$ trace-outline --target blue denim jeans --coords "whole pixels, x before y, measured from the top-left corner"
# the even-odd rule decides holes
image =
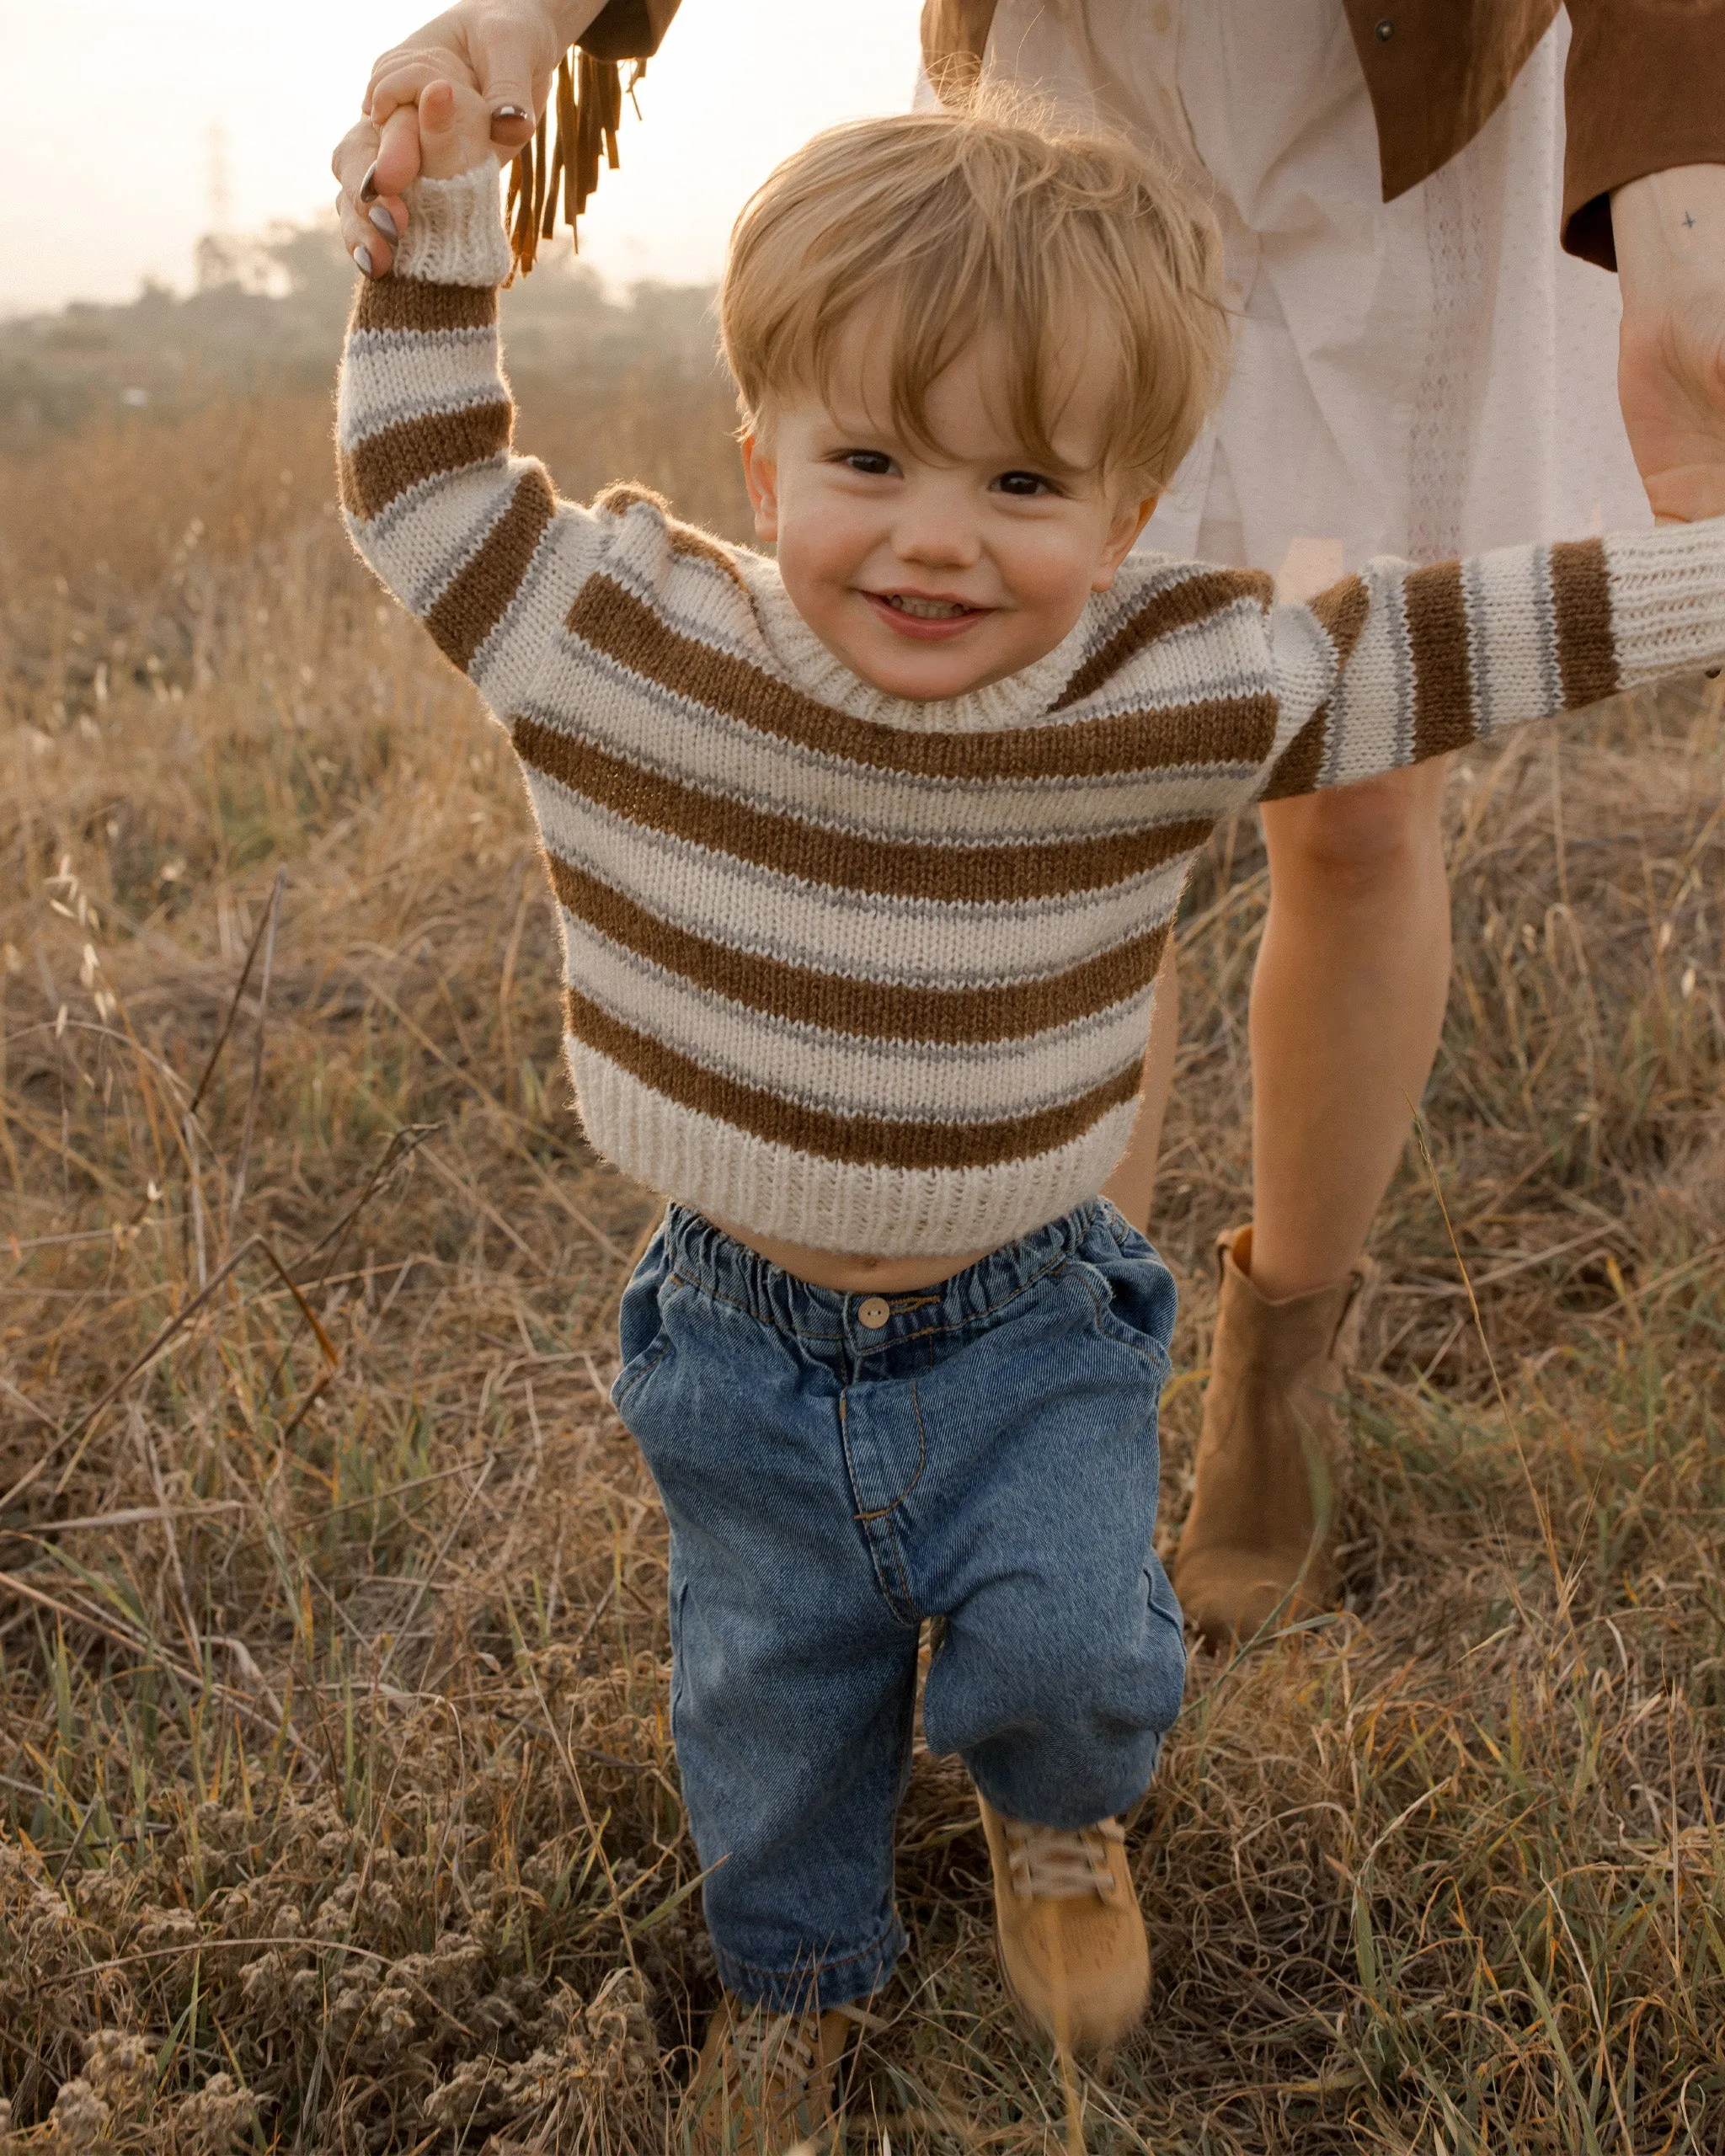
[[[893,1900],[892,1823],[909,1772],[921,1624],[938,1620],[923,1700],[930,1750],[959,1753],[980,1790],[1002,1812],[1070,1828],[1121,1812],[1144,1792],[1181,1700],[1185,1663],[1179,1609],[1151,1544],[1158,1491],[1157,1412],[1177,1297],[1171,1277],[1146,1241],[1098,1198],[927,1290],[879,1299],[814,1288],[770,1264],[692,1212],[673,1206],[623,1296],[616,1405],[651,1466],[671,1524],[672,1728],[719,1972],[727,1988],[777,2011],[865,1998],[886,1979],[905,1944]]]

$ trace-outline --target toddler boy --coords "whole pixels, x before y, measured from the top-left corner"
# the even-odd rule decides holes
[[[1227,346],[1207,216],[1127,147],[974,113],[912,115],[832,130],[782,165],[741,215],[724,286],[723,339],[741,393],[743,464],[767,558],[689,530],[641,489],[613,488],[590,511],[558,500],[540,465],[513,456],[494,292],[510,266],[483,104],[441,84],[420,101],[425,172],[391,276],[361,288],[343,368],[341,491],[355,542],[508,726],[524,767],[566,937],[568,1058],[590,1142],[672,1203],[623,1299],[617,1406],[650,1463],[670,1518],[674,1733],[725,1999],[691,2093],[697,2145],[774,2148],[824,2124],[845,2039],[904,1945],[892,1898],[892,1818],[909,1764],[921,1624],[936,1625],[923,1710],[930,1748],[960,1753],[980,1792],[1007,1981],[1028,2020],[1065,2043],[1106,2047],[1142,2013],[1148,1954],[1117,1816],[1144,1790],[1182,1695],[1181,1617],[1151,1543],[1174,1286],[1152,1249],[1097,1193],[1128,1137],[1155,978],[1190,860],[1218,820],[1254,801],[1347,783],[1725,653],[1725,533],[1710,524],[1415,568],[1380,562],[1304,606],[1274,606],[1268,579],[1129,552],[1215,395]]]

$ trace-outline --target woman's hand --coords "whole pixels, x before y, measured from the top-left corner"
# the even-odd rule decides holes
[[[341,139],[332,158],[343,244],[366,275],[386,274],[408,216],[402,194],[421,171],[416,101],[427,85],[441,80],[478,92],[490,109],[492,143],[506,157],[528,141],[547,101],[558,61],[600,12],[604,0],[462,0],[375,61],[363,104],[363,118]]]
[[[1623,306],[1618,388],[1626,430],[1655,517],[1664,522],[1725,515],[1725,166],[1695,166],[1650,175],[1614,190],[1611,210]]]

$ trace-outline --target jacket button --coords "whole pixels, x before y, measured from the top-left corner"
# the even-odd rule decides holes
[[[1375,36],[1381,42],[1388,42],[1394,36],[1394,22],[1390,19],[1382,19],[1377,22],[1375,27]]]
[[[861,1325],[867,1329],[878,1330],[886,1326],[891,1314],[889,1302],[879,1296],[870,1296],[864,1299],[857,1307],[857,1316]]]

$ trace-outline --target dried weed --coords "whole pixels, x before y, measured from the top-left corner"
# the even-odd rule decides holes
[[[649,1480],[606,1401],[615,1295],[652,1204],[585,1150],[558,1076],[555,949],[518,781],[469,696],[359,573],[319,503],[258,474],[319,468],[324,408],[294,401],[67,442],[0,475],[7,514],[0,1022],[0,2148],[661,2150],[713,1983],[668,1737],[664,1528]],[[1385,1266],[1343,1488],[1349,1608],[1332,1624],[1194,1670],[1189,1702],[1135,1841],[1158,1967],[1151,2022],[1105,2078],[1079,2077],[1076,2128],[1058,2075],[1013,2032],[989,1953],[985,1856],[954,1764],[919,1758],[902,1823],[902,1892],[916,1945],[852,2084],[852,2145],[921,2150],[1290,2151],[1717,2148],[1725,2131],[1720,1411],[1721,731],[1717,697],[1697,687],[1472,759],[1451,789],[1458,953],[1448,1037],[1426,1113],[1437,1185],[1412,1150],[1377,1240]],[[1209,1241],[1246,1203],[1244,998],[1265,894],[1256,835],[1247,824],[1219,842],[1190,899],[1182,951],[1186,1028],[1157,1230],[1187,1292],[1166,1424],[1165,1534],[1184,1512],[1211,1295]],[[592,421],[659,460],[651,476],[702,515],[735,514],[722,414],[641,400]],[[1454,1263],[1439,1191],[1479,1302],[1480,1327]]]

